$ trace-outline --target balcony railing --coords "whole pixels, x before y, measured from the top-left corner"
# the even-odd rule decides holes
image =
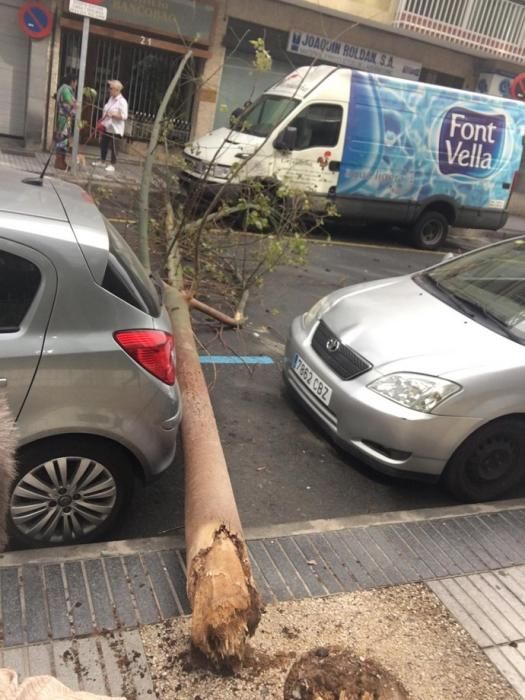
[[[525,6],[509,0],[400,0],[394,23],[396,27],[446,40],[496,56],[503,59],[525,64]]]

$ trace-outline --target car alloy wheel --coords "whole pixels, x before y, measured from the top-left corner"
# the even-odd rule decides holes
[[[52,543],[83,539],[103,524],[112,513],[116,503],[117,489],[113,476],[103,465],[92,459],[72,456],[53,459],[35,467],[25,474],[18,482],[13,492],[11,502],[11,514],[14,525],[23,535],[39,541]]]
[[[101,438],[71,435],[51,439],[23,447],[18,454],[18,472],[11,494],[9,513],[10,546],[44,546],[78,544],[96,540],[114,524],[123,506],[129,501],[134,483],[136,465],[132,457],[123,447]]]

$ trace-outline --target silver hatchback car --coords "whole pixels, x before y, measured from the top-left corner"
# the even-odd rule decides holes
[[[67,544],[94,540],[113,524],[129,495],[135,477],[153,478],[173,462],[181,413],[181,401],[175,375],[175,358],[169,318],[162,302],[160,285],[155,285],[124,240],[99,211],[88,194],[76,186],[46,178],[40,187],[27,182],[27,175],[10,169],[0,169],[0,390],[5,391],[17,422],[19,444],[18,471],[10,502],[10,523],[13,540],[27,544]]]
[[[336,292],[320,300],[311,310],[293,321],[286,351],[284,376],[294,395],[304,403],[336,442],[368,464],[390,474],[436,480],[442,477],[453,494],[461,500],[480,501],[498,498],[515,488],[525,475],[525,237],[518,237],[465,254],[416,274],[356,285]]]

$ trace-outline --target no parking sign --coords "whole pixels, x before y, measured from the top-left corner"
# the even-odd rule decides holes
[[[23,32],[32,39],[42,39],[46,37],[51,33],[53,24],[51,13],[47,7],[40,2],[34,1],[23,3],[19,10],[18,17],[19,24]]]

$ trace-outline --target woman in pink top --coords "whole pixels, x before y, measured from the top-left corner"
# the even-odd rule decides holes
[[[117,159],[116,140],[121,138],[124,134],[125,122],[128,117],[128,103],[122,94],[123,86],[121,82],[117,80],[108,81],[110,97],[103,109],[102,117],[99,123],[102,129],[100,143],[101,159],[92,164],[95,166],[105,166],[106,171],[110,172],[114,172]],[[111,163],[106,166],[106,161],[109,149],[111,153]]]

